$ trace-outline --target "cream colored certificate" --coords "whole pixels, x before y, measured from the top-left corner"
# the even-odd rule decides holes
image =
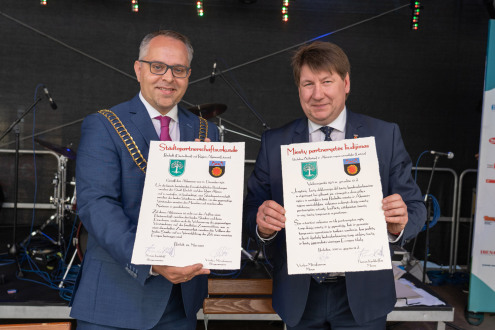
[[[288,274],[298,274],[378,270],[391,268],[391,263],[386,225],[382,204],[383,199],[375,141],[373,137],[348,140],[295,144],[281,146],[284,204],[287,219],[286,228],[288,267]]]
[[[244,143],[227,143],[173,142],[151,141],[145,183],[132,259],[135,264],[186,266],[198,263],[209,269],[240,269],[244,164]]]

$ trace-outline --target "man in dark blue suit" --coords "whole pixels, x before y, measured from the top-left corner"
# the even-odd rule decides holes
[[[254,171],[248,181],[248,192],[244,205],[244,228],[254,238],[266,245],[273,257],[273,307],[290,330],[312,329],[385,329],[387,314],[393,309],[396,299],[392,270],[338,273],[328,274],[321,284],[310,275],[288,275],[285,228],[285,212],[283,198],[280,146],[296,143],[349,139],[360,137],[375,137],[382,186],[384,215],[391,244],[402,244],[416,235],[423,225],[426,218],[426,211],[419,189],[411,178],[411,160],[406,151],[397,125],[346,110],[345,102],[350,91],[350,64],[344,51],[333,43],[315,42],[299,48],[292,60],[295,81],[298,88],[301,106],[306,116],[277,129],[270,130],[264,133]]]
[[[131,261],[145,177],[150,140],[169,140],[192,141],[199,137],[200,119],[177,105],[187,89],[193,50],[189,40],[175,31],[163,30],[145,36],[140,46],[139,59],[133,65],[140,85],[140,93],[131,100],[104,111],[90,115],[83,122],[76,168],[79,216],[88,232],[87,248],[73,299],[71,317],[78,319],[78,329],[174,329],[188,330],[196,328],[196,315],[207,293],[207,275],[210,271],[199,264],[184,267],[133,265]],[[210,124],[206,141],[218,141],[218,130],[214,124]],[[168,125],[162,125],[164,118]]]

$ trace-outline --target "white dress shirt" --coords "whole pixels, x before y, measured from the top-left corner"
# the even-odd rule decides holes
[[[325,125],[333,128],[330,136],[333,141],[339,141],[345,139],[346,112],[345,106],[343,110],[335,120],[327,125]],[[309,142],[317,142],[324,141],[325,135],[320,129],[322,125],[317,124],[308,119]]]
[[[169,134],[172,141],[180,141],[180,134],[178,116],[178,108],[176,104],[166,115],[171,118],[169,126]],[[162,116],[163,115],[159,112],[144,99],[140,91],[139,96],[141,101],[142,101],[146,108],[154,126],[158,136],[160,136],[161,127],[161,123],[159,119],[154,118],[158,116]]]

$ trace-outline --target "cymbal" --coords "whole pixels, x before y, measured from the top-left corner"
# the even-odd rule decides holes
[[[60,146],[55,145],[49,142],[37,138],[33,139],[41,145],[53,151],[70,159],[75,160],[76,158],[76,153],[72,149]]]
[[[194,107],[188,108],[188,110],[192,112],[198,116],[201,114],[202,118],[209,119],[219,115],[225,112],[227,108],[227,106],[223,104],[209,103],[211,104],[206,104],[198,105]]]

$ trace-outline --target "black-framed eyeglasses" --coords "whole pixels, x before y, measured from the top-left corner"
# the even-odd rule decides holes
[[[143,60],[139,60],[139,62],[141,62],[148,63],[150,67],[150,72],[153,74],[160,75],[164,75],[169,70],[167,69],[171,69],[172,73],[173,76],[177,78],[185,78],[189,75],[190,67],[185,66],[181,65],[168,65],[164,63],[160,62],[152,62]]]

